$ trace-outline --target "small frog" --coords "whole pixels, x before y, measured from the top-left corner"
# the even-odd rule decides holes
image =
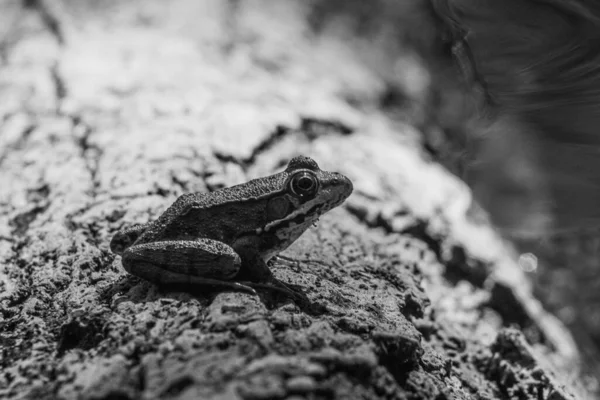
[[[156,221],[127,228],[118,232],[110,243],[111,250],[121,256],[124,269],[132,274],[157,284],[198,284],[217,285],[255,293],[252,287],[269,289],[281,291],[294,298],[299,296],[280,281],[276,280],[267,266],[267,262],[278,253],[287,248],[326,212],[339,205],[350,195],[353,189],[351,181],[339,173],[322,171],[313,159],[306,157],[295,157],[289,163],[285,171],[210,193],[191,193],[180,196]]]

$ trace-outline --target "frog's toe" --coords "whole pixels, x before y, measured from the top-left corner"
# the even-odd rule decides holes
[[[254,288],[251,287],[247,285],[240,283],[234,282],[233,284],[235,288],[236,288],[239,290],[250,294],[257,295],[257,293]]]
[[[279,280],[274,279],[270,281],[265,283],[246,282],[242,282],[243,285],[257,289],[269,290],[281,293],[296,301],[305,303],[310,302],[307,296],[304,294],[291,288]]]

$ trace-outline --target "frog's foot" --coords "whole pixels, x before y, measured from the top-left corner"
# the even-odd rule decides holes
[[[298,291],[291,288],[282,282],[272,277],[268,282],[264,283],[248,282],[239,282],[242,284],[249,287],[257,289],[269,290],[278,292],[284,294],[289,297],[296,301],[306,304],[310,304],[310,301],[306,295]]]
[[[162,285],[167,287],[172,286],[176,286],[183,285],[193,287],[205,285],[210,286],[229,288],[234,290],[243,292],[255,295],[257,295],[256,291],[249,285],[243,283],[237,282],[232,282],[219,280],[215,279],[196,277],[191,276],[186,278],[179,281],[174,280],[170,282],[163,282]]]
[[[126,249],[132,246],[135,242],[147,228],[147,224],[137,224],[123,229],[115,234],[111,240],[110,244],[110,248],[113,253],[120,255],[122,255]]]

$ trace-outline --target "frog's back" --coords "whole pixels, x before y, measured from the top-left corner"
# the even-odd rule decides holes
[[[201,208],[207,208],[249,200],[254,200],[269,197],[284,190],[287,174],[282,173],[251,180],[245,183],[225,188],[209,193],[193,193],[185,194],[179,197],[172,207],[180,207],[184,211],[186,207]]]
[[[264,211],[266,202],[271,198],[280,194],[284,188],[286,176],[285,172],[274,175],[249,181],[249,182],[208,193],[190,193],[181,195],[152,225],[144,234],[140,241],[145,242],[168,240],[200,238],[204,237],[227,242],[233,240],[238,236],[254,230],[258,227],[264,225]]]

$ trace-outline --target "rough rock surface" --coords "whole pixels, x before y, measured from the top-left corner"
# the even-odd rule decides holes
[[[288,0],[63,1],[0,2],[0,183],[0,397],[8,399],[228,398],[573,399],[591,395],[582,384],[579,353],[568,331],[539,305],[514,257],[486,224],[469,217],[470,195],[463,185],[421,153],[418,133],[402,115],[391,116],[381,106],[389,85],[387,76],[356,55],[353,46],[362,46],[338,23],[316,33],[309,28],[310,2]],[[107,244],[118,229],[155,218],[183,192],[213,190],[277,171],[296,154],[311,155],[324,169],[341,171],[354,181],[355,191],[344,206],[327,214],[271,266],[277,278],[301,288],[316,306],[305,311],[283,297],[201,289],[189,293],[169,291],[126,274]],[[406,75],[403,90],[414,94],[421,90],[419,70],[408,55],[395,60]]]

